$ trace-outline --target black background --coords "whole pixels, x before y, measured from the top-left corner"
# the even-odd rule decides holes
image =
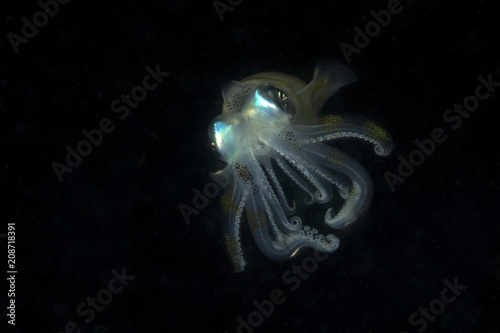
[[[498,142],[498,91],[480,105],[479,109],[455,131],[441,119],[445,110],[474,93],[480,75],[500,81],[499,18],[492,1],[402,1],[404,8],[348,65],[360,78],[328,103],[325,112],[335,112],[335,108],[367,116],[383,125],[392,134],[396,148],[388,158],[379,158],[367,144],[346,142],[345,150],[357,157],[370,173],[376,188],[369,217],[349,234],[339,233],[341,247],[292,293],[281,275],[313,254],[309,249],[287,262],[272,262],[257,250],[246,229],[243,236],[248,265],[243,273],[233,273],[223,245],[217,197],[187,224],[177,208],[182,203],[192,206],[193,188],[201,189],[211,180],[208,174],[224,165],[211,149],[206,127],[221,110],[221,89],[227,82],[268,70],[290,73],[309,82],[315,63],[328,58],[347,64],[339,46],[343,41],[353,45],[354,27],[362,28],[371,20],[370,11],[386,9],[386,1],[244,1],[220,20],[210,1],[73,1],[59,7],[59,13],[15,54],[7,35],[10,31],[20,35],[23,15],[30,19],[40,8],[36,1],[1,1],[2,36],[0,43],[0,168],[2,233],[6,233],[7,223],[16,222],[16,327],[6,325],[5,309],[0,320],[8,332],[63,332],[67,322],[75,321],[83,332],[236,332],[238,315],[244,318],[257,309],[251,302],[267,300],[272,289],[283,289],[286,298],[255,332],[417,332],[407,321],[411,314],[440,296],[446,279],[468,286],[427,328],[425,332],[500,332],[500,238],[498,198],[500,156]],[[416,147],[413,140],[428,138],[433,128],[442,128],[449,138],[392,193],[384,179],[384,171],[397,172],[399,154],[406,158]],[[53,161],[64,163],[66,144],[74,148],[83,137],[81,130],[96,128],[102,118],[110,118],[116,127],[72,173],[66,173],[60,183],[51,167]],[[147,65],[171,73],[124,121],[110,110],[111,102],[143,81]],[[88,325],[76,312],[76,306],[109,285],[113,269],[123,269],[135,277]],[[2,278],[1,309],[7,307],[7,285]],[[7,270],[6,240],[2,238],[3,266]],[[308,224],[323,225],[322,219]]]

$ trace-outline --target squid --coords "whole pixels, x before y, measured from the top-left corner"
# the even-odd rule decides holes
[[[324,213],[324,222],[331,228],[344,230],[364,214],[372,198],[373,187],[369,174],[359,162],[335,147],[339,139],[351,138],[373,144],[375,155],[386,156],[392,151],[393,143],[389,133],[370,120],[359,116],[332,114],[320,115],[320,111],[327,100],[345,86],[355,81],[357,77],[352,71],[334,61],[317,64],[311,82],[307,83],[291,75],[274,72],[266,72],[252,75],[239,81],[232,81],[222,89],[223,101],[222,113],[213,120],[209,127],[209,136],[215,149],[227,164],[225,168],[213,174],[213,177],[226,177],[230,182],[221,198],[222,210],[225,216],[224,239],[236,273],[243,271],[246,263],[241,241],[241,228],[245,216],[255,243],[264,255],[274,260],[283,260],[293,257],[303,248],[308,247],[324,253],[331,253],[339,247],[339,238],[333,234],[322,234],[309,225],[315,221],[305,221],[296,214],[297,205],[284,188],[283,180],[292,182],[306,197],[302,203],[306,208],[315,204],[330,204],[338,199],[342,202],[337,212],[330,206]]]

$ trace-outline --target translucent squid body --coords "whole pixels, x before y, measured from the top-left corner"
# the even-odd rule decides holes
[[[361,216],[371,200],[372,188],[370,177],[361,165],[351,157],[327,144],[339,139],[350,138],[365,140],[373,144],[375,153],[381,156],[389,154],[393,146],[391,137],[386,131],[367,119],[334,115],[318,117],[318,113],[327,99],[342,87],[356,80],[356,75],[341,65],[334,63],[326,63],[316,66],[312,81],[308,84],[293,76],[274,72],[255,74],[240,81],[232,81],[222,91],[224,101],[222,113],[212,121],[208,131],[213,144],[227,164],[226,168],[215,173],[214,177],[228,176],[231,180],[227,191],[222,198],[222,208],[228,219],[224,238],[236,271],[242,271],[246,264],[241,244],[240,233],[243,212],[245,212],[254,240],[262,252],[271,259],[280,260],[292,257],[303,247],[310,247],[321,252],[333,252],[339,247],[339,239],[333,234],[323,235],[313,228],[303,225],[302,219],[294,215],[296,207],[295,201],[290,202],[279,180],[277,169],[306,193],[305,205],[329,203],[334,197],[342,198],[342,206],[335,215],[331,207],[325,211],[325,224],[336,229],[343,229]]]

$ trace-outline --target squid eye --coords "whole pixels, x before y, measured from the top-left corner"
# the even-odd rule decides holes
[[[274,86],[269,85],[265,87],[267,91],[267,96],[279,107],[282,112],[291,118],[293,118],[295,114],[295,107],[292,102],[288,95],[285,91]]]

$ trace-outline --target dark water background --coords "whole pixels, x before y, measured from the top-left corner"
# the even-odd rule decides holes
[[[220,228],[218,196],[186,223],[178,208],[180,204],[192,206],[193,188],[201,190],[211,180],[208,174],[224,165],[210,147],[206,129],[212,119],[221,112],[221,88],[230,81],[268,70],[288,73],[309,81],[316,61],[332,58],[347,65],[339,44],[354,44],[355,27],[363,28],[373,19],[369,12],[387,9],[387,1],[244,1],[219,19],[211,1],[70,1],[15,52],[8,37],[10,32],[22,36],[23,16],[31,21],[40,8],[36,1],[1,1],[2,37],[0,41],[0,199],[2,268],[7,271],[6,223],[16,222],[16,326],[6,325],[7,279],[1,283],[1,332],[64,332],[69,321],[84,332],[237,332],[238,316],[253,323],[255,332],[418,332],[500,332],[500,229],[498,223],[500,157],[498,139],[499,87],[455,130],[442,119],[446,110],[475,92],[479,75],[500,81],[499,18],[492,1],[402,1],[401,10],[348,64],[360,78],[328,103],[325,112],[335,112],[335,107],[372,118],[390,131],[396,144],[393,153],[386,158],[377,157],[368,145],[346,143],[346,150],[358,158],[371,174],[375,188],[371,210],[366,220],[350,233],[335,232],[341,239],[340,248],[305,278],[297,279],[299,287],[283,278],[292,267],[309,261],[314,252],[307,250],[289,262],[273,262],[262,255],[244,229],[244,244],[248,265],[243,273],[234,274],[225,253]],[[417,148],[414,141],[429,138],[434,128],[441,128],[448,138],[392,193],[383,175],[386,171],[397,173],[400,155],[406,159]],[[53,161],[64,163],[67,144],[74,149],[84,137],[81,131],[96,129],[103,118],[109,118],[115,127],[60,183],[52,168]],[[112,102],[141,83],[149,66],[170,73],[122,121],[111,109]],[[254,301],[264,305],[276,288],[287,298],[266,317],[258,314]],[[136,276],[117,294],[106,293],[115,270]],[[87,298],[99,295],[108,304],[92,318],[76,311],[90,309]],[[446,305],[441,295],[450,298],[446,281],[468,287]],[[412,314],[430,306],[439,314],[417,315],[418,325],[408,323]]]

